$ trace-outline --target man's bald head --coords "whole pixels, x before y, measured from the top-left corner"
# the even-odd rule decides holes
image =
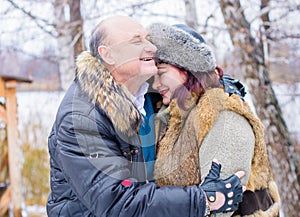
[[[113,16],[106,19],[102,21],[96,26],[92,32],[90,42],[89,44],[91,53],[94,56],[99,59],[101,59],[101,56],[99,55],[98,48],[101,45],[109,45],[113,42],[115,37],[119,35],[121,33],[126,33],[128,24],[143,28],[141,27],[143,26],[133,19],[133,18],[126,16],[116,15],[118,16]]]

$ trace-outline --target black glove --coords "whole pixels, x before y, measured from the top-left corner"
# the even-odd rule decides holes
[[[236,175],[232,175],[232,176],[224,180],[220,178],[221,165],[214,162],[212,162],[212,166],[210,171],[209,173],[204,180],[200,187],[204,190],[206,194],[208,199],[210,202],[214,202],[216,199],[216,192],[221,192],[225,197],[225,202],[223,206],[217,210],[212,211],[216,213],[221,212],[229,212],[236,211],[238,208],[239,203],[242,202],[242,195],[243,191],[240,179]],[[229,192],[233,192],[233,196],[232,197],[228,197],[228,193],[231,193]],[[226,186],[229,182],[231,185],[228,189]],[[229,201],[233,202],[229,205],[228,203]]]
[[[230,75],[226,74],[225,73],[220,81],[220,82],[224,87],[225,92],[229,93],[229,95],[233,94],[237,94],[243,101],[246,94],[245,88],[243,84],[237,79],[232,78]]]

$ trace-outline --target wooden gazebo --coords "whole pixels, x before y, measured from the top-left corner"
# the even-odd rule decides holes
[[[22,200],[21,187],[21,151],[19,142],[17,113],[17,103],[16,92],[17,84],[25,82],[28,83],[32,81],[30,79],[7,75],[0,75],[0,120],[5,129],[4,130],[6,143],[0,143],[0,147],[6,145],[7,155],[5,156],[0,156],[0,169],[3,169],[4,167],[8,167],[8,180],[0,180],[0,217],[7,211],[9,204],[12,204],[13,211],[14,217],[18,217],[22,216],[21,204]]]

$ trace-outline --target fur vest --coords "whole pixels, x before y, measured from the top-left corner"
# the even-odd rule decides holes
[[[242,101],[238,96],[233,94],[229,97],[222,88],[214,88],[207,91],[199,100],[194,96],[190,97],[186,106],[186,110],[180,109],[174,99],[167,108],[170,118],[166,133],[161,137],[155,168],[155,176],[157,184],[162,185],[191,185],[200,184],[201,180],[201,172],[199,168],[199,157],[198,152],[205,137],[213,126],[218,117],[220,112],[227,110],[232,111],[246,118],[252,127],[255,137],[255,143],[254,154],[252,161],[250,175],[247,185],[247,194],[251,192],[247,200],[244,195],[244,207],[246,211],[241,214],[236,212],[236,215],[249,216],[277,216],[279,212],[279,196],[276,183],[275,184],[268,157],[266,145],[264,141],[264,128],[261,122],[252,112],[248,104]],[[250,204],[254,202],[253,197],[255,193],[259,194],[268,195],[270,203],[266,208],[261,209],[256,207],[251,210],[247,210]],[[193,113],[193,117],[188,116]],[[258,203],[263,203],[263,201],[258,201]]]

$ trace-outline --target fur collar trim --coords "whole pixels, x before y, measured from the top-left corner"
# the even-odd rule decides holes
[[[81,88],[88,96],[91,101],[99,106],[102,110],[106,112],[108,116],[111,120],[116,130],[123,135],[133,135],[138,127],[141,119],[141,115],[132,102],[129,97],[127,89],[123,88],[123,87],[116,83],[114,79],[106,67],[102,64],[100,60],[91,55],[89,51],[83,51],[78,57],[76,63],[76,76],[78,80],[79,84]]]

